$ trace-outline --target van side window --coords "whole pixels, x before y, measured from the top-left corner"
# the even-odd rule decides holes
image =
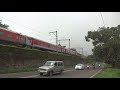
[[[56,61],[54,65],[57,66],[57,65]]]
[[[63,63],[58,63],[58,66],[63,66]]]
[[[58,63],[58,66],[61,66],[61,63]]]
[[[63,63],[61,63],[61,66],[63,66]]]

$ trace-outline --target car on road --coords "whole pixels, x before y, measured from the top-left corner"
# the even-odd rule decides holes
[[[41,76],[42,75],[47,75],[52,76],[53,74],[60,73],[60,74],[63,73],[64,69],[64,65],[63,61],[47,61],[41,68],[40,66],[38,70]]]
[[[75,69],[78,70],[80,70],[85,69],[85,65],[83,64],[77,64],[76,66],[75,64]]]

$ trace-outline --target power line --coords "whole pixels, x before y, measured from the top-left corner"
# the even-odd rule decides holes
[[[35,32],[41,33],[41,32],[35,30],[29,27],[23,26],[25,25],[17,24],[17,23],[10,20],[3,17],[0,18],[2,18],[15,24],[23,27],[28,29],[32,31],[37,31]],[[39,37],[41,36],[35,35]],[[33,34],[32,32],[31,34]],[[43,34],[44,33],[42,33],[42,34]],[[46,35],[45,34],[45,36],[46,36]],[[47,37],[47,39],[48,39],[48,38]]]
[[[69,54],[70,52],[70,39],[62,39],[57,41],[60,41],[58,42],[63,41],[69,41]]]
[[[59,44],[58,43],[58,32],[56,31],[53,32],[49,32],[50,35],[52,33],[56,36],[56,46]],[[58,51],[57,52],[58,48],[57,46],[56,49],[57,53]],[[55,33],[56,34],[54,34],[54,33]]]
[[[105,25],[103,17],[101,12],[100,12],[103,23],[103,24],[105,28]]]
[[[15,24],[18,25],[18,24],[5,18],[1,17],[0,18],[2,18]],[[21,26],[20,24],[19,26]],[[21,33],[20,31],[19,33]],[[2,21],[2,20],[1,19],[1,21]],[[30,33],[30,32],[29,31],[29,33]],[[31,32],[31,34],[32,34],[32,33]]]
[[[3,17],[0,17],[8,21],[20,26],[24,27],[24,28],[26,28],[32,31],[31,33],[29,32],[29,34],[33,35],[33,33],[34,33],[35,36],[34,37],[37,36],[36,38],[39,37],[38,39],[40,39],[42,37],[39,35],[37,33],[40,33],[41,34],[42,33],[31,28],[31,27],[27,27],[27,26],[22,25],[12,21]],[[49,40],[49,38],[48,37],[44,37],[47,38]],[[33,32],[33,31],[36,31],[36,32]],[[36,32],[38,32],[36,33]],[[48,42],[50,42],[48,41]],[[26,30],[26,29],[25,29]],[[33,33],[32,32],[33,32]],[[47,35],[46,35],[47,36]]]
[[[45,35],[45,36],[49,36],[48,35],[44,33],[34,29],[35,31]],[[42,27],[34,26],[40,28]],[[30,26],[30,28],[31,28],[31,27]]]

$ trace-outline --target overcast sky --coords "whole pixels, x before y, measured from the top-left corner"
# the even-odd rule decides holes
[[[86,36],[88,31],[93,31],[98,29],[98,27],[102,27],[103,25],[103,23],[100,12],[0,12],[0,20],[2,20],[2,23],[7,24],[9,25],[11,30],[14,31],[21,33],[25,35],[31,36],[37,38],[41,40],[47,41],[47,42],[55,44],[55,37],[52,33],[50,36],[49,32],[58,30],[58,39],[71,39],[71,48],[78,47],[83,48],[84,51],[86,51],[88,56],[89,55],[92,54],[91,48],[92,49],[93,47],[92,42],[86,42],[85,40],[85,36]],[[106,28],[108,25],[109,27],[116,26],[119,24],[120,24],[120,13],[118,12],[101,12],[103,17]],[[65,45],[68,49],[68,42],[63,41],[62,40],[61,45]],[[80,53],[82,50],[80,49],[79,49]],[[84,53],[85,55],[85,52]]]

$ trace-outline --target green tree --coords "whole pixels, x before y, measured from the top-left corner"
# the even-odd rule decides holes
[[[95,63],[96,61],[95,57],[93,56],[95,55],[89,55],[87,56],[85,61],[87,62],[85,63]]]
[[[3,25],[1,21],[0,23],[0,27],[6,28],[6,30],[9,26],[10,25],[4,24]]]
[[[108,27],[107,28],[103,27],[97,29],[99,30],[95,31],[88,31],[88,35],[86,36],[85,37],[86,41],[92,41],[94,48],[92,49],[93,53],[93,54],[98,61],[105,61],[107,63],[112,64],[113,67],[118,66],[120,61],[120,25],[116,26],[118,27],[110,27],[112,28]]]

